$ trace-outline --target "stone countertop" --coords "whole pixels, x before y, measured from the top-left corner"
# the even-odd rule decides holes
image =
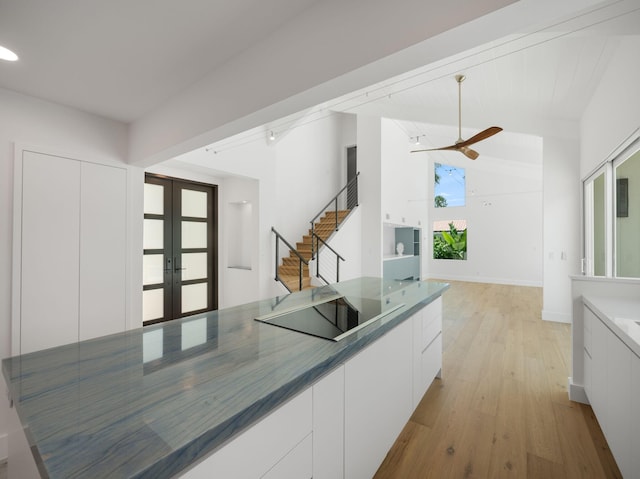
[[[640,357],[640,315],[640,299],[627,299],[603,297],[588,295],[583,295],[583,303],[590,309],[634,352],[636,356]]]
[[[390,281],[377,278],[361,278],[344,282],[98,338],[3,360],[3,372],[13,401],[36,459],[52,478],[170,478],[234,437],[441,295],[449,286],[443,283],[412,281]],[[377,320],[338,342],[321,339],[254,320],[257,316],[304,307],[340,295],[355,300],[362,298],[383,299],[405,306]]]

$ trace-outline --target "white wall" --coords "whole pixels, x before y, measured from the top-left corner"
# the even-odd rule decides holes
[[[640,64],[637,60],[640,49],[640,38],[636,36],[622,37],[620,44],[581,119],[581,145],[580,178],[585,179],[587,175],[595,169],[640,126],[640,89],[636,87],[640,82]]]
[[[458,207],[434,208],[433,203],[433,169],[430,169],[430,218],[430,229],[433,221],[462,219],[467,220],[467,260],[436,260],[432,259],[433,239],[430,234],[424,249],[429,258],[428,273],[430,278],[534,286],[542,286],[542,254],[543,250],[542,231],[543,204],[542,191],[542,145],[540,139],[522,143],[519,158],[510,153],[503,158],[496,158],[483,154],[473,162],[457,152],[445,152],[434,155],[430,165],[434,162],[465,168],[466,182],[466,205]]]
[[[544,253],[543,258],[544,270],[542,319],[570,323],[572,307],[571,300],[571,283],[570,276],[580,273],[581,244],[580,239],[581,215],[579,169],[579,141],[545,137],[543,146],[544,154],[543,166],[544,190]]]
[[[332,114],[322,119],[308,122],[286,133],[281,140],[277,138],[275,147],[277,160],[276,173],[276,213],[274,226],[289,242],[295,245],[310,228],[310,221],[332,198],[344,185],[341,181],[347,166],[342,164],[343,151],[346,146],[341,143],[342,139],[340,128],[342,124],[342,114]]]
[[[360,172],[359,183],[359,194],[361,214],[362,236],[362,276],[382,277],[382,201],[381,197],[382,185],[381,173],[382,151],[382,123],[380,118],[358,115],[357,121],[358,167]]]
[[[77,158],[96,161],[123,162],[126,156],[127,140],[126,125],[100,118],[71,109],[0,89],[0,172],[0,357],[4,358],[10,355],[11,300],[13,207],[13,167],[15,142],[41,148],[45,152],[65,154]],[[0,459],[6,457],[7,406],[5,394],[0,394]],[[141,259],[138,263],[141,271]]]
[[[428,161],[423,155],[409,154],[409,139],[406,131],[402,129],[396,121],[382,118],[382,199],[383,221],[397,225],[419,227],[427,221],[428,215],[427,198],[428,168]]]
[[[302,121],[288,130],[276,132],[276,141],[268,141],[267,135],[243,134],[254,140],[234,142],[232,138],[208,151],[202,148],[181,156],[169,163],[173,165],[183,164],[187,168],[194,168],[225,179],[220,182],[220,299],[220,307],[271,297],[286,292],[275,280],[275,237],[271,231],[272,225],[293,245],[310,229],[310,220],[346,183],[346,147],[355,144],[355,116],[336,113],[313,118],[308,121]],[[225,204],[250,198],[254,207],[253,215],[257,218],[256,233],[253,239],[252,271],[229,269],[225,263],[228,239],[225,235],[226,210],[222,209]],[[361,258],[352,260],[359,266]],[[348,268],[357,268],[352,264]]]

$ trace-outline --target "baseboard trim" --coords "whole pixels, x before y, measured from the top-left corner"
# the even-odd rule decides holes
[[[8,457],[8,436],[7,434],[3,434],[1,435],[0,436],[0,463],[6,462]]]
[[[590,404],[583,385],[574,384],[571,376],[568,378],[569,394],[569,399],[573,401],[585,404]]]
[[[563,313],[545,310],[543,310],[541,316],[543,320],[547,321],[563,323],[572,324],[572,318],[570,313]]]
[[[427,275],[426,279],[431,280],[458,281],[465,282],[481,283],[532,287],[542,287],[543,283],[540,281],[535,281],[500,278],[472,276],[473,277],[464,276],[435,274],[437,275]]]

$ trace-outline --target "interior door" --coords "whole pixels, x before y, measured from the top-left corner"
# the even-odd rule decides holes
[[[352,146],[347,148],[347,180],[348,184],[347,193],[347,209],[352,209],[358,205],[358,199],[357,182],[350,183],[357,175],[357,146]]]
[[[143,324],[150,324],[210,310],[217,309],[217,249],[216,245],[217,229],[217,186],[197,183],[147,174],[145,181],[144,220],[143,293]]]

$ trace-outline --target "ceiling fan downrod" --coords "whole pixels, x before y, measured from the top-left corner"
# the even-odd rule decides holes
[[[458,90],[459,102],[458,101],[459,108],[459,136],[457,142],[456,140],[456,144],[462,143],[464,141],[461,135],[461,123],[462,125],[461,117],[461,113],[462,109],[461,104],[461,83],[466,79],[465,75],[459,74],[454,77],[455,78],[458,84]]]

